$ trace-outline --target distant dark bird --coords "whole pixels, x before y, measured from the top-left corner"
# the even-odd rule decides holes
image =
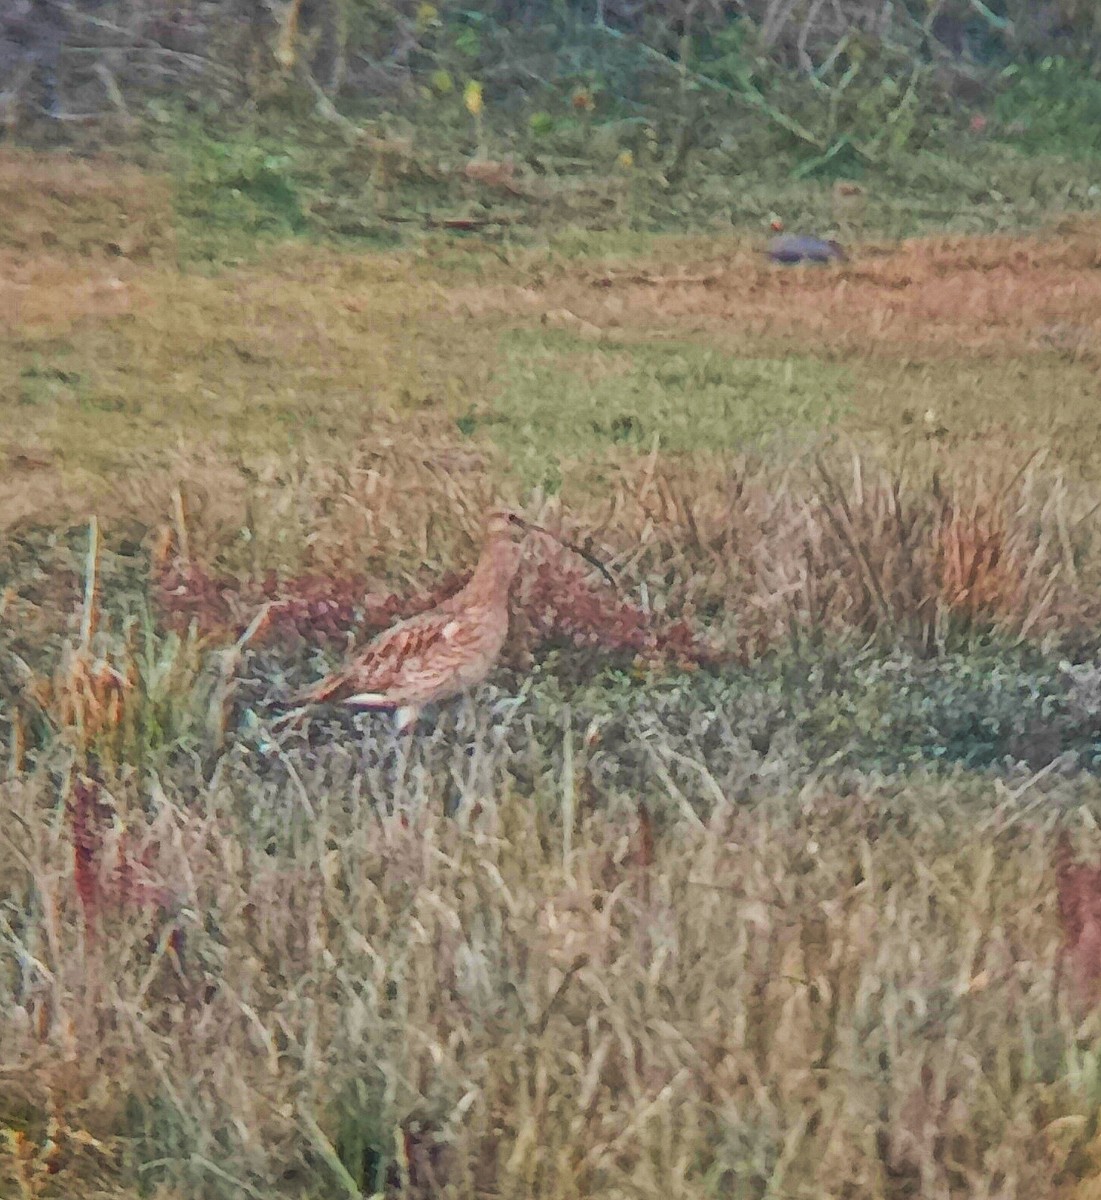
[[[767,252],[770,259],[776,263],[793,264],[804,262],[827,263],[831,261],[847,261],[847,255],[839,243],[833,240],[823,240],[813,236],[784,234],[773,239]]]

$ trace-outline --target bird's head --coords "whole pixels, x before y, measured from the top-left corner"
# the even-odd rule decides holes
[[[585,547],[582,547],[543,527],[530,521],[515,511],[504,507],[496,507],[489,513],[487,521],[487,537],[496,540],[507,540],[517,544],[529,533],[540,535],[551,539],[597,568],[609,583],[615,586],[615,580],[604,563]]]
[[[486,523],[486,533],[488,538],[520,541],[529,530],[536,528],[514,511],[500,505],[489,512]]]

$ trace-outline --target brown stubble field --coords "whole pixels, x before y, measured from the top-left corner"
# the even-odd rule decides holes
[[[1088,667],[1098,648],[1097,397],[1101,342],[1101,257],[1097,223],[1066,217],[1030,235],[865,243],[844,269],[776,271],[749,236],[646,239],[630,254],[594,235],[586,250],[435,238],[386,254],[294,243],[212,266],[181,259],[168,184],[131,169],[4,154],[0,181],[0,497],[0,809],[0,1195],[35,1196],[839,1197],[1091,1197],[1099,1184],[1091,884],[1058,864],[1057,833],[1066,826],[1081,857],[1097,857],[1098,792],[1091,771],[1071,772],[1030,724],[1015,766],[935,772],[830,763],[830,694],[802,725],[761,722],[738,682],[794,647],[879,645],[932,664],[978,639]],[[519,583],[513,646],[492,686],[401,749],[381,726],[322,716],[309,734],[272,738],[266,704],[470,565],[483,509],[498,495],[594,544],[622,580],[615,599],[555,561],[534,563]],[[877,713],[921,674],[875,676],[867,701]],[[274,615],[241,637],[266,600]]]

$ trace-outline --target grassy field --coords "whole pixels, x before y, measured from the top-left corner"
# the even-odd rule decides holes
[[[0,1195],[39,1198],[428,1196],[590,1199],[1096,1197],[1101,1187],[1096,938],[1101,881],[1071,865],[1099,858],[1101,727],[1098,370],[1101,359],[1101,225],[1089,215],[1038,216],[1026,193],[1002,232],[890,236],[903,202],[851,223],[852,261],[841,268],[779,270],[761,256],[764,227],[678,236],[618,227],[461,236],[429,229],[385,249],[273,237],[243,245],[200,223],[192,184],[134,167],[5,151],[0,159],[0,807]],[[434,713],[408,746],[381,720],[324,711],[297,733],[271,731],[277,705],[376,629],[455,586],[476,555],[483,511],[500,498],[598,550],[620,581],[618,594],[550,552],[534,550],[520,575],[506,660],[476,697]],[[808,183],[794,211],[828,212],[836,194]]]

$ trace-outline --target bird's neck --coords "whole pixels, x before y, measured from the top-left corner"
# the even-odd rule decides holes
[[[463,600],[471,605],[502,604],[506,602],[509,588],[519,564],[520,548],[510,538],[490,539],[485,546],[471,578],[463,590]]]

